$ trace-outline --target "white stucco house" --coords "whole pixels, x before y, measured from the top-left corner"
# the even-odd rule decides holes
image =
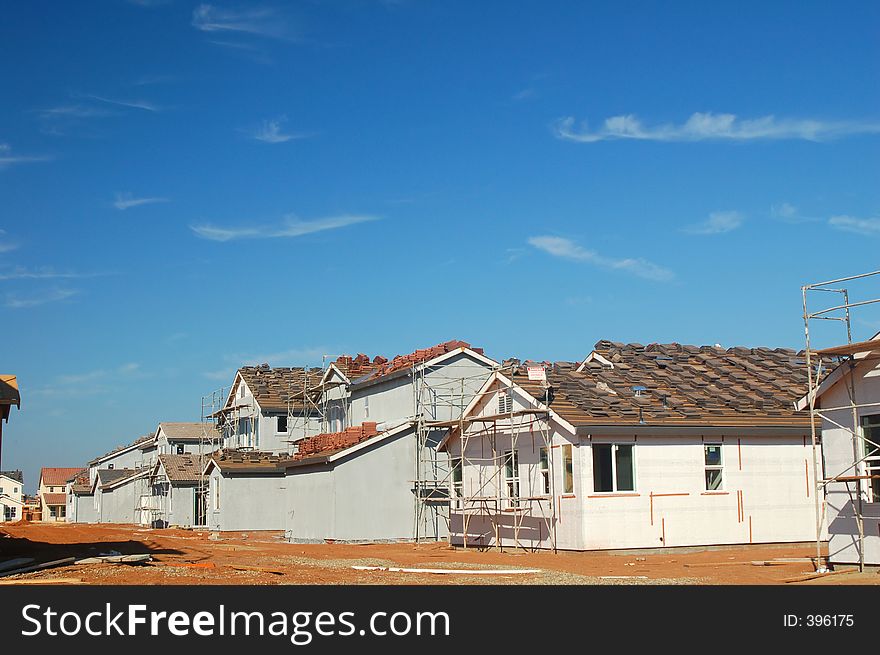
[[[880,565],[880,334],[868,341],[816,351],[817,367],[832,369],[816,388],[813,397],[821,437],[825,486],[825,519],[829,536],[828,551],[830,564],[857,564]],[[805,394],[798,404],[800,409],[809,410],[810,396]]]
[[[816,538],[809,416],[793,407],[807,386],[803,360],[791,349],[697,347],[675,344],[621,344],[602,340],[581,364],[542,364],[494,373],[438,448],[450,456],[451,542],[463,546],[543,548],[589,550],[809,541]]]
[[[23,475],[21,470],[0,472],[0,522],[17,521],[23,518],[24,497],[23,486]]]

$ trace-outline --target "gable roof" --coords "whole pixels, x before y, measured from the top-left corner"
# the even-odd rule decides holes
[[[143,446],[150,443],[155,437],[153,434],[148,434],[137,438],[136,440],[128,444],[118,446],[102,455],[95,458],[87,463],[88,466],[92,466],[114,456],[119,455],[126,451],[136,448],[143,448]]]
[[[358,386],[371,384],[393,375],[410,371],[415,366],[436,364],[446,358],[458,353],[468,352],[471,356],[491,366],[498,365],[495,361],[485,356],[482,348],[475,348],[465,341],[457,340],[452,340],[424,349],[420,349],[408,354],[396,356],[391,360],[382,364],[366,375],[352,380],[353,386]]]
[[[236,381],[231,389],[225,407],[229,408],[235,399],[235,393],[240,380],[245,382],[261,409],[272,411],[288,411],[288,405],[295,410],[304,409],[303,393],[319,384],[323,373],[322,368],[282,367],[271,368],[267,363],[259,366],[246,366],[238,369]]]
[[[92,485],[90,482],[88,471],[87,470],[75,477],[71,486],[72,493],[79,495],[87,495],[92,493]]]
[[[23,472],[20,470],[14,470],[12,471],[0,471],[0,476],[4,476],[8,478],[16,481],[23,484]]]
[[[163,422],[159,424],[156,435],[161,431],[170,440],[184,442],[199,442],[203,437],[212,440],[216,440],[220,437],[214,424],[198,422]]]
[[[203,462],[205,458],[190,454],[160,454],[155,468],[157,469],[160,465],[171,483],[185,484],[198,482],[203,469]]]
[[[412,423],[408,421],[379,433],[376,428],[377,424],[372,422],[366,422],[360,426],[353,426],[341,432],[333,433],[325,433],[299,441],[299,450],[294,456],[284,459],[280,464],[285,468],[332,462],[357,452],[374,444],[388,439],[413,429]]]
[[[62,468],[44,467],[41,469],[40,480],[43,485],[50,486],[63,486],[70,480],[83,471],[82,467],[70,468]]]
[[[586,360],[580,367],[571,363],[558,363],[547,368],[547,381],[553,390],[552,410],[574,426],[625,425],[740,426],[809,426],[809,416],[795,409],[794,405],[807,389],[807,375],[803,354],[790,349],[702,347],[678,344],[627,344],[600,340],[594,349],[603,357]],[[534,395],[545,393],[541,382],[528,380],[524,366],[513,374],[513,380]]]
[[[102,488],[107,488],[119,485],[119,484],[144,473],[150,469],[141,467],[140,469],[99,469],[95,478],[96,484]]]

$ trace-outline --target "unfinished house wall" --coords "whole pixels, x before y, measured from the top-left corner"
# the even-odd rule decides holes
[[[209,527],[214,530],[229,531],[284,530],[285,497],[285,479],[282,473],[267,474],[263,472],[251,474],[239,473],[227,475],[215,466],[210,471],[208,491],[208,513]]]
[[[833,482],[828,484],[826,498],[827,527],[829,535],[829,558],[832,563],[859,563],[859,534],[855,508],[856,490],[861,487],[863,498],[862,508],[864,539],[864,560],[866,564],[880,565],[880,503],[872,502],[871,479],[858,482]],[[852,428],[854,423],[852,409],[824,411],[821,430],[825,475],[829,477],[840,475],[866,475],[868,471],[863,463],[854,470],[853,463],[866,455],[860,444],[847,429],[839,427],[835,423]],[[853,375],[847,374],[823,393],[820,399],[820,407],[847,407],[850,403],[850,392],[855,389],[855,403],[880,402],[880,365],[875,360],[858,364]],[[856,425],[860,425],[864,417],[880,414],[880,405],[856,408]]]
[[[416,410],[411,370],[407,369],[380,382],[351,388],[349,425],[357,425],[367,421],[385,422],[390,424],[413,417]],[[458,396],[463,391],[465,406],[491,373],[491,366],[474,358],[467,353],[460,353],[424,371],[427,385],[439,393],[452,392],[453,388]],[[454,407],[446,399],[429,406],[436,420],[447,420],[459,417]],[[461,379],[461,384],[454,383],[453,379]]]
[[[68,521],[78,523],[93,523],[97,522],[97,517],[95,507],[95,503],[93,495],[69,494],[68,515]]]
[[[330,464],[290,467],[287,476],[287,513],[285,529],[287,538],[294,542],[353,541],[387,541],[410,540],[414,538],[414,506],[412,477],[415,460],[414,434],[410,429],[399,434],[343,457]]]
[[[444,447],[452,458],[460,457],[465,443],[462,471],[462,499],[453,499],[451,529],[453,542],[485,546],[521,546],[527,548],[551,548],[553,527],[559,549],[584,550],[809,541],[815,538],[811,441],[805,433],[738,436],[734,433],[716,435],[637,434],[582,434],[551,415],[550,424],[525,417],[513,418],[516,434],[516,467],[512,472],[506,466],[506,453],[514,449],[509,419],[470,423],[464,441],[455,435]],[[720,448],[721,462],[707,467],[722,480],[708,489],[706,446]],[[487,395],[472,415],[491,416],[498,413],[498,393]],[[594,473],[613,457],[622,479],[612,475],[611,488]],[[551,473],[552,508],[542,472],[541,450],[548,439],[551,451],[545,460]],[[531,403],[516,386],[513,391],[514,410],[528,409]],[[564,465],[570,453],[571,467]],[[521,496],[518,504],[511,496]]]
[[[195,517],[195,486],[176,485],[171,487],[170,500],[167,516],[168,526],[191,527],[194,525]]]
[[[129,524],[135,522],[135,501],[134,484],[127,482],[111,489],[99,489],[95,492],[97,523],[120,523]]]

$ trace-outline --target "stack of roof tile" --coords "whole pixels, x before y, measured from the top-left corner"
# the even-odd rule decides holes
[[[354,446],[378,434],[377,422],[365,422],[361,425],[349,427],[345,431],[333,433],[324,433],[298,441],[298,452],[291,458],[295,461],[317,457],[328,456]]]
[[[483,348],[472,348],[469,343],[459,340],[452,340],[424,349],[420,349],[405,355],[399,355],[381,365],[376,370],[371,377],[380,377],[401,370],[410,368],[415,365],[431,360],[459,348],[467,348],[473,350],[479,354],[483,354]]]

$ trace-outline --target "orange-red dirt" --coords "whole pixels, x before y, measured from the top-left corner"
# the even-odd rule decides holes
[[[206,530],[150,529],[138,526],[31,523],[22,522],[0,526],[0,561],[16,557],[34,557],[37,563],[69,557],[85,558],[112,552],[126,554],[149,553],[153,560],[143,565],[99,564],[75,564],[14,576],[0,577],[0,583],[9,584],[17,581],[62,579],[90,584],[248,584],[649,584],[785,584],[785,580],[814,571],[809,561],[775,566],[755,566],[750,562],[784,558],[808,558],[816,554],[814,544],[785,544],[615,552],[528,552],[510,549],[504,551],[451,548],[444,543],[415,544],[407,543],[355,545],[349,544],[294,544],[283,542],[281,532],[213,533]],[[540,573],[502,575],[438,574],[353,570],[354,565],[414,568],[495,569],[538,568]],[[795,584],[880,584],[876,568],[860,573],[853,571]]]

